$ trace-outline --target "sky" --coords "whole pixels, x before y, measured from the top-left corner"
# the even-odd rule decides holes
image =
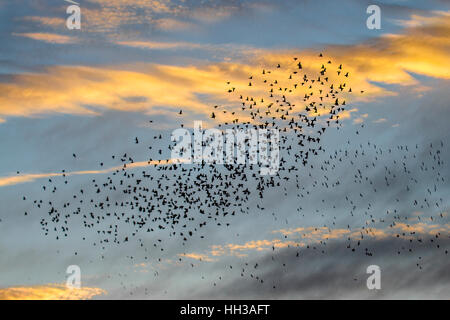
[[[450,299],[450,260],[449,177],[450,39],[450,2],[442,0],[420,1],[323,1],[298,1],[80,0],[81,30],[69,30],[66,25],[68,3],[62,0],[0,1],[0,168],[0,299],[314,299]],[[348,107],[338,126],[328,129],[320,142],[323,149],[299,175],[300,183],[287,180],[261,198],[254,195],[247,200],[248,212],[223,219],[228,225],[209,224],[185,243],[163,230],[138,236],[125,243],[100,244],[101,237],[74,217],[67,236],[56,239],[57,233],[43,233],[40,222],[49,215],[32,201],[65,203],[81,188],[88,190],[94,178],[103,184],[119,164],[110,155],[131,154],[136,163],[126,170],[133,172],[145,170],[156,177],[161,174],[147,159],[168,160],[171,153],[153,154],[142,144],[151,143],[155,150],[168,147],[172,130],[201,121],[209,128],[230,120],[225,114],[211,120],[215,104],[239,109],[239,102],[227,94],[229,81],[244,93],[259,95],[259,86],[248,87],[248,76],[298,58],[307,70],[323,64],[318,53],[350,73],[346,84],[354,90],[346,95]],[[381,30],[366,28],[367,6],[375,4],[381,8]],[[368,290],[366,267],[377,264],[381,270],[381,290]],[[66,287],[66,268],[71,265],[80,266],[82,288],[73,289]],[[56,195],[41,189],[52,178],[59,189]],[[120,232],[126,234],[131,230],[124,224]],[[62,169],[66,171],[68,184],[64,184]],[[193,209],[188,215],[197,216],[201,213]],[[347,246],[359,242],[353,251]]]

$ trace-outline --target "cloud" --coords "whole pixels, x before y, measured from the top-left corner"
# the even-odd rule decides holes
[[[220,21],[230,17],[232,14],[237,12],[241,8],[238,6],[229,5],[227,6],[205,7],[199,8],[192,10],[191,15],[193,18],[201,21],[211,23]]]
[[[206,45],[196,44],[197,43],[179,42],[165,42],[145,41],[117,41],[116,44],[133,47],[149,49],[163,50],[184,48],[182,49],[199,49],[207,47]]]
[[[413,239],[419,237],[434,236],[440,233],[444,236],[450,234],[450,224],[429,224],[421,222],[416,224],[395,223],[388,228],[376,228],[370,227],[366,228],[340,229],[331,229],[327,227],[303,227],[275,230],[271,232],[274,234],[281,234],[286,237],[283,239],[272,239],[254,240],[239,244],[211,245],[209,253],[196,253],[184,254],[184,256],[206,261],[210,261],[221,256],[228,256],[247,257],[250,252],[262,252],[291,247],[292,248],[303,248],[309,245],[320,244],[327,241],[334,240],[341,241],[348,240],[352,240],[356,241],[365,239],[382,240],[390,238]],[[286,240],[289,235],[290,239]]]
[[[169,31],[178,31],[183,30],[185,31],[193,28],[195,26],[191,23],[171,18],[162,18],[160,19],[156,19],[152,21],[153,25],[159,29]]]
[[[151,50],[197,50],[210,51],[216,54],[220,53],[223,54],[238,54],[244,56],[258,52],[259,50],[245,45],[229,44],[216,44],[218,45],[201,43],[185,42],[170,42],[141,40],[137,40],[129,41],[131,40],[123,41],[114,41],[114,44],[123,46],[132,47]]]
[[[87,20],[90,25],[94,20],[97,27],[102,25],[106,28],[110,30],[117,28],[118,26],[130,23],[148,23],[155,24],[157,27],[170,30],[177,29],[187,23],[176,20],[179,17],[197,20],[209,23],[220,21],[229,17],[234,13],[242,9],[247,5],[243,2],[236,2],[231,4],[221,1],[209,1],[196,4],[195,2],[179,2],[168,0],[152,0],[148,1],[136,0],[91,0],[89,1],[100,6],[100,9],[88,9]],[[110,18],[113,18],[111,24],[107,26]]]
[[[432,11],[433,15],[429,16],[423,16],[415,14],[411,15],[409,20],[396,19],[392,20],[395,23],[403,27],[410,28],[414,28],[421,27],[429,25],[433,25],[437,23],[439,23],[441,18],[450,17],[450,13],[449,12],[441,11]]]
[[[150,25],[163,30],[179,30],[192,25],[188,22],[178,21],[177,17],[190,10],[187,5],[177,4],[167,0],[152,0],[148,1],[134,0],[113,0],[109,1],[99,0],[89,0],[94,6],[84,6],[82,10],[83,20],[83,30],[87,32],[91,32],[99,34],[105,33],[110,34],[117,32],[120,28],[130,25],[139,25],[141,26]]]
[[[220,66],[214,65],[200,68],[192,66],[182,67],[155,65],[145,65],[137,67],[142,71],[134,71],[88,67],[51,67],[44,73],[20,75],[14,76],[14,83],[1,83],[0,116],[32,116],[53,113],[60,113],[97,115],[102,108],[125,111],[149,111],[155,107],[164,107],[175,110],[184,109],[192,109],[208,114],[208,103],[199,98],[199,95],[213,95],[217,97],[224,97],[227,88],[224,80],[233,66]],[[141,95],[144,99],[140,102],[134,102],[126,101],[126,97],[135,97]]]
[[[74,288],[69,288],[63,284],[49,284],[49,285],[14,287],[0,289],[0,300],[86,300],[98,295],[106,294],[106,291],[99,288],[82,287],[78,289]]]
[[[247,75],[259,75],[261,71],[261,64],[228,63],[220,63],[203,66],[175,66],[147,64],[127,67],[132,70],[113,68],[100,67],[64,66],[50,67],[43,73],[15,75],[11,83],[0,83],[0,90],[4,93],[0,98],[0,115],[4,118],[10,116],[32,116],[55,113],[96,115],[103,109],[138,111],[151,113],[154,108],[171,110],[188,109],[209,117],[211,105],[226,103],[239,112],[239,96],[227,94],[229,87],[225,81],[231,81],[232,85],[240,89],[241,94],[263,97],[267,94],[266,87],[258,86],[248,87]],[[153,48],[173,48],[184,44],[171,44],[131,42],[126,44],[136,46],[145,46]],[[310,72],[316,74],[320,64],[320,60],[306,56],[303,62]],[[308,88],[299,87],[294,98],[297,110],[304,110],[302,99]],[[217,121],[231,120],[232,115],[219,114]],[[368,92],[382,92],[382,90],[368,83]],[[281,71],[277,74],[282,79],[288,79],[288,71]],[[127,97],[137,97],[142,97],[141,102],[127,101]],[[279,55],[280,59],[287,58],[287,55]],[[280,80],[280,86],[286,84]],[[272,62],[266,62],[267,67]],[[365,85],[360,83],[361,88]]]
[[[164,17],[157,19],[156,17],[162,15],[175,15],[181,9],[169,1],[162,0],[158,1],[152,0],[148,1],[112,0],[107,1],[99,0],[91,0],[87,2],[81,3],[82,29],[85,34],[86,32],[99,34],[106,33],[107,37],[111,33],[116,32],[120,27],[133,24],[153,24],[158,28],[170,30],[176,30],[183,27],[186,27],[188,23],[178,22],[176,19]],[[28,16],[23,18],[25,21],[29,21],[49,27],[55,30],[65,30],[65,20],[61,18],[36,16]]]
[[[89,2],[97,4],[103,7],[114,7],[120,9],[128,8],[131,9],[140,9],[144,8],[151,9],[152,12],[161,13],[176,12],[177,4],[170,0],[89,0]]]
[[[211,24],[222,21],[243,10],[254,10],[261,6],[257,2],[249,3],[242,1],[236,1],[232,3],[228,3],[223,1],[207,1],[207,2],[160,0],[90,0],[81,4],[82,12],[82,31],[108,37],[122,33],[124,29],[132,25],[148,28],[148,27],[164,31],[182,31],[191,30],[202,24]],[[31,17],[25,17],[24,20],[34,22],[38,24],[50,27],[56,30],[60,30],[64,28],[64,20],[59,18],[33,16]]]
[[[450,280],[448,270],[447,256],[442,251],[417,242],[411,243],[404,239],[385,238],[380,240],[366,239],[360,248],[354,252],[346,248],[346,243],[342,241],[335,241],[316,249],[310,248],[295,249],[291,250],[287,248],[249,259],[241,266],[246,270],[241,277],[233,277],[221,285],[219,290],[212,288],[203,288],[194,293],[190,298],[199,299],[206,297],[210,299],[271,299],[275,298],[282,299],[441,299],[448,299],[450,293],[448,284]],[[369,276],[366,272],[368,265],[379,265],[381,270],[381,290],[367,290],[366,281]],[[374,255],[368,256],[364,254],[364,248],[369,248]],[[402,249],[400,257],[395,248],[406,248],[411,248],[411,252]],[[442,239],[442,246],[447,247],[449,243],[448,239]],[[429,242],[431,238],[425,238],[424,242]],[[258,268],[253,267],[257,262]],[[326,255],[320,251],[326,251]]]
[[[73,43],[78,41],[77,38],[72,37],[58,34],[48,33],[13,33],[14,36],[19,36],[28,38],[49,43],[58,44],[64,44]]]
[[[32,16],[28,16],[23,18],[25,19],[23,20],[28,21],[35,22],[42,25],[49,26],[54,28],[61,27],[65,27],[65,20],[62,18],[56,17],[52,17]]]
[[[183,161],[183,159],[170,159],[168,160],[156,160],[139,162],[129,163],[122,165],[109,168],[102,170],[88,170],[68,172],[58,173],[50,173],[28,174],[20,174],[13,176],[0,177],[0,187],[9,186],[28,182],[32,182],[38,179],[56,177],[70,176],[77,175],[82,175],[103,174],[122,170],[126,170],[143,167],[152,166],[165,165],[170,164],[174,162],[179,163]]]
[[[316,52],[305,50],[300,52],[292,50],[273,51],[269,50],[246,50],[240,62],[228,63],[215,63],[197,66],[177,66],[146,64],[139,64],[108,67],[58,66],[49,68],[41,73],[13,75],[11,83],[0,83],[0,115],[3,119],[12,116],[31,116],[54,113],[87,114],[98,114],[104,109],[150,112],[155,108],[177,109],[184,108],[208,115],[211,105],[222,103],[236,107],[240,104],[238,97],[226,95],[228,80],[245,95],[260,97],[266,94],[265,87],[259,86],[248,87],[247,77],[252,74],[257,82],[262,68],[272,68],[278,64],[295,66],[292,57],[297,55],[303,63],[305,73],[316,74],[322,64],[329,59],[335,64],[329,66],[327,75],[332,83],[346,83],[346,88],[352,88],[352,93],[346,93],[348,99],[368,101],[377,97],[397,94],[376,83],[391,84],[406,86],[420,86],[420,82],[410,74],[415,73],[437,78],[450,79],[450,56],[448,46],[450,39],[450,23],[445,14],[436,14],[432,25],[406,28],[401,34],[383,36],[365,43],[345,46],[330,46],[324,50],[326,57],[319,59]],[[167,43],[163,42],[129,40],[118,42],[119,45],[161,50],[210,48],[207,45],[182,42]],[[64,36],[44,34],[19,34],[48,42],[63,43],[73,40]],[[280,87],[287,84],[290,70],[280,70],[277,74]],[[302,95],[308,91],[302,87],[298,91],[295,103],[299,109],[303,108]],[[345,71],[350,73],[348,78],[336,73],[338,64],[342,64]],[[142,96],[143,100],[137,103],[126,101],[126,97]],[[229,120],[223,115],[217,121]]]
[[[180,257],[183,257],[192,259],[202,261],[210,262],[214,261],[216,261],[208,256],[209,255],[194,253],[187,253],[183,254],[179,254]]]

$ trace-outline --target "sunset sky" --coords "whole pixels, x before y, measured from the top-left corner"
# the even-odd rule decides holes
[[[450,258],[444,251],[450,249],[449,191],[450,160],[450,2],[444,0],[418,1],[380,1],[346,0],[342,1],[186,0],[78,0],[81,11],[81,30],[66,29],[67,7],[71,4],[62,0],[0,1],[0,244],[0,299],[72,299],[277,298],[290,299],[313,298],[450,298]],[[155,135],[164,134],[156,146],[168,148],[171,132],[182,124],[190,128],[197,119],[212,127],[227,119],[225,115],[210,120],[213,105],[240,106],[227,92],[227,80],[249,94],[260,94],[258,87],[248,88],[248,77],[279,63],[288,64],[297,56],[307,69],[320,67],[319,53],[351,73],[346,85],[352,88],[340,129],[329,129],[321,142],[326,152],[314,159],[315,168],[301,174],[305,198],[298,198],[295,183],[273,190],[262,200],[256,197],[249,199],[250,214],[234,216],[228,227],[211,224],[202,229],[205,238],[193,237],[185,245],[167,233],[147,234],[123,244],[95,245],[97,234],[74,223],[67,238],[56,240],[54,232],[44,236],[39,223],[46,213],[33,206],[32,200],[52,201],[52,195],[41,188],[50,177],[58,181],[60,201],[70,201],[74,193],[96,179],[102,181],[121,164],[111,160],[111,154],[132,154],[136,162],[132,170],[150,169],[147,158],[168,160],[171,153],[150,155],[147,148],[133,143],[136,136],[149,145]],[[326,188],[319,166],[336,152],[360,150],[365,149],[363,157],[341,163],[327,174],[327,179],[341,181],[337,189]],[[375,264],[382,268],[382,290],[366,289],[366,267]],[[68,265],[79,265],[82,273],[82,289],[68,289],[65,285]],[[381,30],[368,30],[366,8],[373,3],[381,7]],[[377,220],[356,253],[347,249],[347,239],[366,233],[367,220]],[[266,280],[263,285],[239,273],[245,263],[261,265],[256,273]],[[377,166],[363,171],[367,182],[355,183],[355,168],[367,168],[365,158],[377,157]],[[385,189],[384,176],[387,169],[397,174],[397,181]],[[401,164],[405,162],[417,181],[412,188]],[[442,164],[436,177],[434,152],[439,145]],[[164,238],[164,251],[154,250],[153,242]],[[428,199],[432,205],[413,205],[414,199]],[[70,178],[66,187],[60,176],[63,169]],[[296,260],[294,247],[302,250],[301,261]],[[346,196],[355,201],[354,216]],[[364,247],[372,248],[372,257],[364,254]],[[406,195],[406,184],[413,189]],[[267,207],[262,213],[256,205]],[[295,210],[301,205],[303,216]]]

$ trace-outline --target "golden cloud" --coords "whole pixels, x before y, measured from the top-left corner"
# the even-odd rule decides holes
[[[230,256],[245,257],[251,252],[259,252],[289,247],[304,247],[308,245],[312,245],[332,240],[346,240],[349,238],[353,240],[359,240],[368,238],[378,240],[389,238],[411,239],[411,235],[423,235],[450,234],[450,224],[439,225],[435,224],[417,223],[413,224],[398,223],[388,228],[359,228],[351,230],[349,229],[332,229],[325,227],[303,227],[275,230],[271,232],[274,234],[281,234],[286,237],[282,239],[272,239],[254,240],[239,244],[212,245],[207,253],[196,253],[192,255],[206,261],[207,258],[215,260],[221,256]],[[290,240],[286,240],[287,235],[293,238]]]
[[[78,41],[76,38],[68,36],[58,34],[50,33],[13,33],[13,35],[18,36],[29,38],[34,40],[43,41],[48,43],[63,44],[73,43]]]
[[[158,29],[170,31],[182,30],[186,30],[185,31],[194,27],[192,23],[187,22],[171,18],[159,18],[161,19],[156,19],[152,21],[153,25],[155,25]]]
[[[154,107],[164,107],[168,110],[177,111],[182,108],[209,116],[212,104],[233,104],[235,110],[239,108],[240,102],[237,95],[227,95],[228,86],[225,81],[231,81],[233,86],[240,88],[242,94],[261,98],[267,95],[267,88],[260,86],[248,87],[247,76],[261,73],[261,66],[235,63],[222,63],[213,65],[201,66],[142,65],[131,67],[138,70],[119,70],[115,68],[73,67],[50,67],[45,73],[14,75],[13,83],[0,83],[1,94],[0,99],[0,115],[4,118],[10,116],[31,116],[54,113],[84,114],[91,115],[97,114],[102,108],[125,111],[151,112]],[[311,64],[310,70],[319,70],[317,66],[320,62],[317,58],[304,57],[305,69]],[[308,89],[298,88],[298,98],[300,101]],[[229,120],[230,115],[219,114],[217,121]],[[289,76],[281,71],[276,75],[283,79]],[[367,87],[376,88],[372,91],[382,91],[376,87],[368,84]],[[140,97],[141,99],[127,99],[130,97]],[[145,45],[140,43],[131,43],[138,46]],[[161,45],[153,42],[152,47]],[[364,84],[355,84],[355,89],[360,86]],[[284,84],[280,79],[280,86]]]
[[[103,109],[150,112],[156,107],[174,111],[182,108],[209,115],[213,104],[234,105],[235,111],[240,103],[237,95],[228,95],[226,81],[231,81],[231,85],[239,89],[242,94],[252,96],[258,99],[267,94],[266,87],[256,85],[249,88],[247,78],[253,74],[255,83],[261,79],[261,69],[266,68],[275,69],[276,64],[295,66],[292,56],[298,56],[304,67],[304,72],[316,74],[322,64],[328,60],[334,62],[329,67],[328,75],[331,83],[345,83],[347,88],[352,88],[352,93],[346,93],[347,99],[372,99],[379,96],[391,95],[396,93],[376,85],[377,82],[407,86],[422,86],[410,73],[416,73],[437,78],[450,79],[450,20],[447,13],[439,12],[432,19],[410,27],[406,27],[401,34],[384,36],[366,43],[342,46],[331,46],[325,49],[326,57],[318,59],[317,52],[308,51],[285,51],[247,50],[242,62],[227,62],[196,66],[177,66],[146,64],[108,67],[62,66],[49,67],[45,72],[15,75],[10,83],[0,83],[0,115],[2,119],[13,116],[31,116],[55,113],[84,114],[96,114]],[[123,41],[116,44],[152,49],[208,48],[208,45],[185,43],[168,43],[145,41]],[[44,41],[65,42],[70,39],[47,34],[19,34]],[[279,87],[287,85],[290,70],[272,70],[279,79]],[[302,95],[307,92],[307,88],[299,87],[297,108],[303,108]],[[337,64],[341,64],[350,75],[347,79],[336,73]],[[231,120],[231,116],[222,114],[217,116],[217,121]],[[131,101],[128,97],[141,97],[142,99]],[[350,118],[349,111],[344,118]]]
[[[137,168],[150,166],[167,165],[173,163],[181,163],[186,160],[180,159],[169,159],[167,160],[157,160],[137,162],[130,163],[101,170],[90,170],[76,171],[60,173],[49,173],[27,174],[21,174],[12,176],[8,176],[0,177],[0,187],[1,187],[19,184],[21,183],[32,182],[38,179],[67,176],[84,175],[100,174],[104,174],[116,171],[127,170]]]
[[[209,262],[215,261],[215,260],[209,257],[209,256],[205,254],[193,253],[186,253],[182,254],[179,254],[180,257],[183,257],[192,259],[200,261],[204,261]]]
[[[25,21],[29,21],[38,23],[42,25],[49,26],[50,26],[54,28],[59,27],[65,27],[65,19],[57,17],[50,17],[32,16],[28,16],[24,18]]]
[[[86,300],[98,295],[106,294],[106,291],[99,288],[82,287],[78,289],[76,288],[70,288],[62,284],[49,284],[49,285],[14,287],[0,289],[0,300]]]

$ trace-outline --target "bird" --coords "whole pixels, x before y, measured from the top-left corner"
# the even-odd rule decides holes
[[[147,258],[161,257],[166,248],[165,244],[172,238],[184,246],[193,241],[208,241],[207,225],[225,229],[231,227],[238,217],[246,217],[256,211],[285,226],[290,224],[289,220],[270,211],[275,204],[291,197],[297,200],[298,207],[289,207],[298,217],[300,222],[305,215],[311,214],[317,219],[342,214],[342,219],[349,222],[340,231],[349,237],[343,238],[342,247],[351,254],[360,254],[370,257],[376,253],[366,240],[377,233],[377,225],[388,224],[390,234],[399,245],[395,253],[412,254],[405,244],[410,238],[418,241],[422,235],[400,232],[400,226],[413,222],[410,214],[401,215],[399,203],[407,200],[413,210],[436,212],[430,215],[420,214],[414,218],[435,222],[449,221],[442,209],[445,202],[438,197],[440,188],[446,183],[441,151],[446,145],[442,142],[426,145],[422,156],[417,150],[418,146],[397,145],[393,151],[369,141],[357,145],[362,139],[360,132],[366,130],[363,124],[356,126],[346,142],[331,151],[323,143],[328,134],[337,136],[343,126],[344,115],[353,107],[350,99],[346,102],[350,80],[355,75],[333,59],[311,71],[306,60],[295,56],[287,62],[273,63],[243,77],[240,86],[227,81],[222,95],[237,103],[233,106],[216,104],[206,111],[219,127],[225,129],[245,130],[274,129],[280,133],[279,146],[280,150],[279,169],[273,176],[260,176],[258,167],[250,162],[218,165],[203,162],[186,165],[165,161],[173,145],[161,146],[163,140],[172,141],[162,133],[134,139],[134,148],[149,152],[148,166],[144,168],[133,166],[141,161],[127,145],[113,155],[98,154],[102,175],[97,179],[85,181],[82,188],[77,188],[72,175],[63,170],[60,177],[51,178],[39,191],[43,194],[42,200],[23,195],[22,199],[33,209],[25,212],[27,218],[41,215],[40,226],[45,236],[54,236],[59,242],[73,232],[84,240],[89,233],[94,239],[92,245],[103,249],[132,242],[144,250]],[[328,238],[332,237],[331,231],[339,222],[334,216],[323,228],[312,229],[312,234],[324,236],[318,241],[312,241],[304,246],[294,246],[295,241],[281,240],[285,250],[300,261],[305,260],[305,253],[326,254]],[[246,277],[276,289],[279,285],[267,281],[262,274],[253,274],[264,269],[265,260],[257,260],[242,268],[229,265],[222,267],[229,272],[237,272],[239,277]],[[393,206],[375,219],[375,198],[383,199],[392,190]],[[266,247],[282,272],[290,266],[276,256],[281,247],[271,243]],[[442,253],[442,235],[436,234],[427,242]],[[425,196],[419,197],[419,178],[432,182],[424,191]],[[236,141],[232,147],[249,150],[250,142],[245,139],[240,145]],[[254,157],[274,162],[258,149]],[[152,235],[154,240],[144,244],[144,234]],[[77,220],[84,234],[71,227]],[[215,114],[229,116],[233,120],[223,120]],[[61,199],[64,191],[71,194],[68,199]],[[214,279],[214,284],[220,286],[221,279]],[[399,185],[403,192],[394,192]],[[346,188],[357,190],[350,194]],[[423,160],[418,164],[416,156]]]

